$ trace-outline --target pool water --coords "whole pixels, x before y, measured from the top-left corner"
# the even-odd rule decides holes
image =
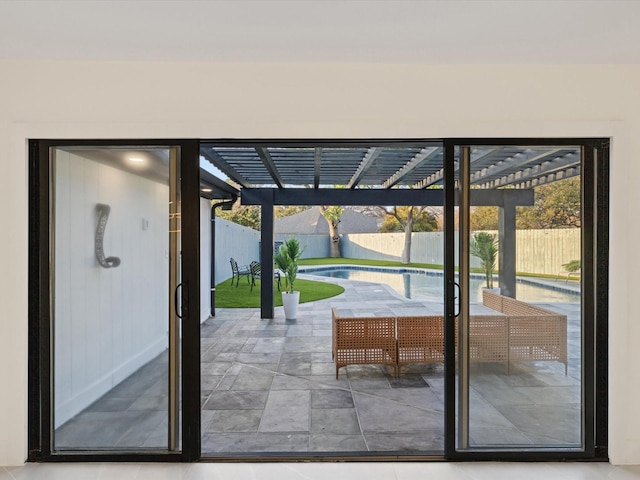
[[[377,270],[350,269],[346,268],[333,269],[310,269],[299,273],[305,273],[327,277],[371,282],[387,284],[406,298],[442,301],[444,288],[443,278],[442,274],[430,272],[425,273],[384,272]],[[565,302],[574,303],[579,302],[581,296],[577,293],[569,293],[518,281],[516,288],[516,295],[519,300],[530,302]],[[485,285],[485,279],[473,276],[470,280],[470,302],[482,303],[482,290]],[[498,283],[494,281],[494,287],[499,287]]]

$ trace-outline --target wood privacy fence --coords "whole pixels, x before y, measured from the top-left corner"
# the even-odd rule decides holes
[[[580,239],[580,229],[518,230],[516,234],[516,271],[521,272],[556,275],[562,270],[561,264],[581,258]],[[382,260],[400,261],[404,242],[404,233],[373,233],[371,234],[350,234],[342,236],[341,244],[342,256],[350,258],[364,258]],[[421,232],[412,234],[411,262],[442,265],[444,261],[444,232]],[[479,260],[472,256],[471,264],[474,268],[480,266]],[[497,230],[490,232],[498,237]]]

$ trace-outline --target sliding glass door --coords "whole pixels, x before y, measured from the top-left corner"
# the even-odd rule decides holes
[[[474,143],[451,142],[447,155],[451,166],[454,209],[448,214],[456,219],[455,237],[459,240],[455,252],[450,252],[456,279],[456,313],[452,316],[450,351],[456,355],[448,379],[455,400],[448,404],[451,456],[475,457],[498,452],[518,458],[539,452],[583,455],[594,451],[594,353],[604,346],[594,346],[595,319],[593,314],[594,280],[594,248],[597,215],[594,195],[597,149],[591,142],[534,142],[530,144]]]
[[[608,141],[595,139],[447,139],[424,146],[340,144],[297,148],[295,162],[281,154],[284,147],[258,149],[248,157],[246,145],[213,154],[197,141],[31,141],[29,460],[67,459],[196,460],[204,453],[220,459],[273,456],[428,457],[433,455],[451,459],[508,459],[607,458],[607,321]],[[276,205],[391,205],[427,207],[441,217],[423,243],[421,235],[412,235],[415,269],[434,280],[434,288],[416,294],[415,283],[403,270],[403,298],[372,282],[367,291],[348,284],[351,294],[304,307],[295,322],[274,315],[272,284],[259,318],[221,308],[215,318],[200,318],[200,241],[199,154],[215,159],[237,153],[225,161],[234,166],[245,203],[267,201],[268,212]],[[390,367],[359,361],[337,365],[332,309],[353,317],[393,316],[395,345]],[[252,172],[306,164],[314,174],[299,181],[318,183],[324,164],[336,176],[346,164],[352,178],[382,188],[277,188],[267,196],[253,187]],[[262,265],[271,265],[270,249],[259,248],[275,242],[272,226],[245,238],[248,262],[262,251]],[[215,260],[224,264],[245,245],[232,240],[219,243]],[[402,343],[407,316],[417,319],[408,344]],[[350,259],[356,246],[371,256],[375,247],[361,247],[343,237]]]
[[[181,350],[183,327],[197,321],[198,308],[194,308],[195,318],[190,315],[188,305],[198,305],[199,288],[192,283],[198,276],[185,270],[185,259],[197,265],[198,249],[188,249],[197,237],[197,231],[184,235],[183,150],[180,145],[117,144],[113,145],[47,145],[43,141],[40,147],[41,166],[49,176],[48,203],[49,249],[41,254],[48,256],[50,316],[42,326],[49,338],[47,359],[50,381],[41,387],[46,396],[46,415],[50,422],[43,422],[43,433],[52,456],[83,452],[160,454],[179,453],[182,449],[182,361]]]

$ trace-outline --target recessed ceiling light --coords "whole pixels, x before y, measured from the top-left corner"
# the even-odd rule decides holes
[[[128,160],[133,163],[138,163],[136,164],[144,163],[145,161],[143,158],[139,157],[129,157]]]
[[[207,193],[212,192],[212,189],[210,188],[202,188],[201,191]]]

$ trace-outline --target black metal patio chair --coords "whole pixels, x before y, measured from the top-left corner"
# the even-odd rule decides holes
[[[239,278],[242,276],[246,276],[248,283],[250,283],[251,272],[250,267],[244,265],[239,267],[236,260],[231,256],[230,261],[232,272],[232,279],[231,284],[233,285],[234,280],[236,280],[236,288],[239,283]]]
[[[251,281],[251,286],[250,290],[252,291],[252,289],[255,284],[255,279],[261,279],[261,275],[262,271],[260,262],[254,261],[250,263]],[[281,281],[281,276],[279,271],[274,271],[274,279],[276,280],[277,284],[278,291],[280,291]]]

